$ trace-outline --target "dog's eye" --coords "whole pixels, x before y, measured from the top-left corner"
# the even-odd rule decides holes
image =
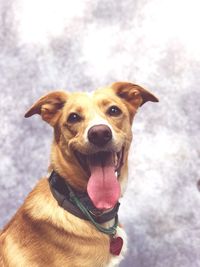
[[[108,115],[113,116],[118,116],[122,114],[122,113],[121,109],[116,106],[111,106],[108,110],[108,112],[107,110]]]
[[[72,123],[80,122],[82,119],[82,117],[76,113],[71,113],[68,117],[67,122]]]

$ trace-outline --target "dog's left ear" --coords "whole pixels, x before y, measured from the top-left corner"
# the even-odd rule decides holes
[[[148,101],[154,102],[158,102],[159,101],[157,97],[152,94],[152,93],[140,86],[132,83],[126,82],[116,82],[111,85],[111,88],[114,90],[118,97],[119,97],[126,102],[124,103],[127,105],[130,112],[130,113],[134,113],[137,109],[137,108],[141,106]]]
[[[67,100],[67,94],[63,91],[54,91],[56,92],[52,92],[42,97],[37,101],[36,101],[30,109],[26,112],[25,117],[26,118],[27,118],[35,114],[37,114],[41,115],[42,119],[47,122],[52,126],[54,126],[56,123],[61,114],[61,111],[64,105]]]
[[[154,102],[158,102],[159,101],[157,97],[155,97],[152,93],[138,85],[132,83],[126,82],[116,82],[111,85],[111,88],[113,88],[118,96],[123,99],[129,102],[129,103],[136,104],[139,106],[141,106],[148,101]]]

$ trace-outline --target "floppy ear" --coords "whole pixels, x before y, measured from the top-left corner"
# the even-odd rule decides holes
[[[111,86],[115,91],[118,96],[123,99],[132,104],[138,104],[138,106],[141,106],[148,101],[154,102],[158,102],[159,101],[157,97],[156,97],[150,92],[138,85],[127,82],[116,82],[111,85]]]
[[[42,97],[36,102],[33,105],[26,113],[25,116],[25,118],[27,118],[35,114],[37,114],[41,115],[42,119],[47,122],[52,126],[54,126],[56,123],[61,114],[61,110],[67,100],[67,94],[63,91],[54,91],[56,92],[52,92]]]
[[[155,97],[152,93],[138,85],[132,83],[126,82],[116,82],[112,84],[111,87],[115,92],[119,98],[120,97],[123,101],[124,100],[132,116],[133,116],[137,109],[137,108],[141,106],[148,101],[154,102],[158,102],[159,101],[157,97]]]

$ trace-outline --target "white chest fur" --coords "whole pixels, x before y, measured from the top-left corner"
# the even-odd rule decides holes
[[[120,262],[121,262],[125,255],[127,250],[127,237],[126,233],[123,228],[119,227],[117,227],[117,232],[116,236],[120,236],[123,240],[123,245],[122,250],[119,256],[112,256],[111,260],[110,261],[105,267],[115,267],[119,266]]]

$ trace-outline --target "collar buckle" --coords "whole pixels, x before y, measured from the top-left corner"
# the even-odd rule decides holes
[[[90,214],[91,214],[96,217],[98,217],[102,216],[104,212],[100,210],[96,209],[92,210],[89,210]]]

